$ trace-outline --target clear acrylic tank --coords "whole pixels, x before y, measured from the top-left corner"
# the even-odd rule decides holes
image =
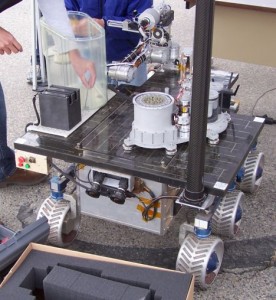
[[[89,116],[102,106],[107,102],[106,52],[105,43],[105,33],[103,28],[97,24],[94,20],[84,13],[76,12],[68,12],[71,27],[74,35],[70,36],[63,35],[48,25],[42,17],[40,22],[41,30],[43,52],[46,62],[48,85],[56,85],[79,88],[81,96],[81,105],[82,117]],[[94,87],[89,89],[85,88],[72,66],[69,58],[68,49],[77,48],[83,58],[93,61],[96,69],[96,81]]]

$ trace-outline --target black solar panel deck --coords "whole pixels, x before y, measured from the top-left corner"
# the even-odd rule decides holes
[[[170,87],[171,95],[175,95],[179,88],[175,74],[174,73],[156,75],[141,88],[126,87],[123,93],[118,93],[102,108],[68,138],[63,138],[52,135],[34,132],[29,132],[15,142],[15,148],[21,150],[44,155],[70,162],[80,162],[88,165],[125,173],[180,187],[185,187],[187,170],[188,147],[187,143],[179,145],[177,153],[171,157],[166,156],[165,149],[145,149],[136,147],[129,153],[124,151],[122,145],[124,139],[128,136],[131,129],[133,118],[133,109],[132,98],[135,93],[146,91],[163,91],[166,86]],[[236,114],[233,113],[231,122],[225,132],[220,135],[219,145],[213,146],[206,144],[205,157],[204,185],[207,191],[217,195],[225,195],[225,189],[220,187],[229,185],[246,158],[249,151],[256,140],[264,124],[254,121],[253,117]]]

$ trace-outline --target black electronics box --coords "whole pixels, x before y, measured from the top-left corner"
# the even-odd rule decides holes
[[[40,115],[41,121],[41,125],[47,127],[65,130],[70,130],[77,124],[81,121],[81,114],[80,93],[79,89],[61,86],[51,85],[51,86],[39,94]]]

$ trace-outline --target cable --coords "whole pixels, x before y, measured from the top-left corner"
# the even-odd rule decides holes
[[[276,120],[272,118],[267,116],[267,114],[266,114],[262,116],[258,116],[256,117],[260,117],[265,119],[265,122],[264,123],[269,125],[276,124]]]
[[[168,199],[175,200],[179,198],[179,196],[160,196],[156,198],[154,198],[152,199],[149,205],[147,205],[142,214],[144,220],[147,221],[153,220],[155,218],[157,211],[157,207],[154,205],[157,203],[161,200],[164,199]],[[149,211],[153,206],[154,210],[154,211],[152,216],[149,216]]]
[[[144,211],[142,212],[142,216],[145,221],[150,221],[154,219],[156,217],[157,213],[157,205],[153,205],[153,213],[151,217],[149,214],[150,209],[152,206],[150,207],[146,206],[144,202],[142,201],[144,207]],[[151,199],[152,202],[156,197],[154,193],[148,186],[144,185],[144,191],[145,191],[150,195]],[[150,202],[149,206],[152,204]]]
[[[149,189],[145,184],[144,189],[151,197],[152,198],[150,203],[147,207],[145,204],[144,209],[143,213],[142,211],[142,216],[145,221],[150,221],[154,219],[156,217],[158,208],[156,204],[160,201],[155,202],[153,205],[151,205],[153,200],[157,198],[151,189]],[[151,217],[149,214],[150,208],[152,208],[153,206],[153,213]]]
[[[88,181],[81,179],[80,178],[77,174],[78,173],[75,173],[75,177],[77,178],[79,182],[86,183],[90,183],[91,185],[91,181],[87,180]],[[91,172],[91,168],[88,173],[88,179]],[[75,171],[78,171],[80,168],[78,170],[76,167]]]
[[[85,189],[86,190],[90,187],[88,187],[76,181],[75,178],[63,171],[52,162],[51,165],[54,169],[55,169],[65,177],[77,185]]]
[[[127,196],[130,197],[137,198],[139,201],[143,206],[144,210],[142,212],[142,217],[146,222],[149,221],[153,220],[156,216],[157,212],[157,208],[158,207],[154,206],[154,210],[152,216],[149,216],[149,209],[153,206],[149,206],[151,205],[151,203],[147,206],[144,202],[142,198],[137,195],[133,193],[128,193]]]
[[[145,185],[144,188],[144,189],[153,199],[156,198],[156,197],[153,191]]]
[[[139,195],[131,194],[131,197],[136,198],[137,198],[142,205],[143,205],[143,206],[145,210],[146,206],[144,202],[141,197],[137,196]]]
[[[273,89],[268,90],[261,95],[256,101],[252,109],[251,115],[254,116],[254,112],[255,108],[257,105],[260,99],[268,93],[273,91],[276,90],[276,86],[275,88],[271,88]]]
[[[144,211],[142,212],[142,216],[145,221],[147,222],[153,220],[156,216],[157,212],[157,208],[159,208],[154,204],[157,204],[160,200],[165,199],[177,200],[180,197],[178,196],[161,196],[154,198],[151,199],[150,204],[146,205],[142,199],[142,198],[137,195],[133,193],[128,193],[127,196],[130,197],[137,198],[144,208]],[[154,210],[152,216],[150,216],[149,212],[152,207]]]
[[[32,99],[34,110],[36,114],[37,120],[37,122],[35,123],[27,123],[25,127],[25,132],[27,132],[27,128],[32,125],[37,126],[40,124],[40,116],[37,109],[36,104],[36,97],[41,93],[37,93],[37,95],[36,93]]]

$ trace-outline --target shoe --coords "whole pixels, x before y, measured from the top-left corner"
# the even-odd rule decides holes
[[[0,188],[6,187],[11,185],[30,186],[35,185],[41,183],[47,179],[48,175],[38,173],[21,169],[16,169],[15,173],[12,175],[8,177],[3,181],[0,182]]]
[[[36,75],[37,83],[41,83],[42,82],[41,73],[40,65],[36,65]],[[32,84],[33,82],[33,74],[32,65],[31,68],[27,75],[27,83]]]

